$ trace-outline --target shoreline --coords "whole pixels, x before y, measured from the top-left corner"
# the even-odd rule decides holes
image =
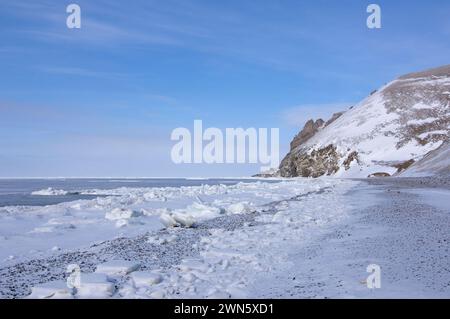
[[[286,243],[283,253],[279,252],[280,263],[260,265],[272,269],[260,278],[252,276],[245,288],[252,298],[417,298],[429,297],[444,298],[450,295],[450,273],[445,271],[450,259],[446,243],[450,242],[450,212],[447,204],[435,205],[429,198],[442,198],[450,189],[450,179],[445,177],[435,178],[379,178],[354,180],[359,186],[353,186],[344,194],[333,195],[333,187],[325,188],[289,199],[264,204],[252,213],[221,216],[201,222],[194,228],[181,228],[165,229],[132,237],[122,237],[93,244],[88,249],[78,249],[41,259],[34,259],[0,268],[0,298],[22,298],[28,295],[32,286],[52,280],[62,280],[66,279],[65,268],[69,263],[79,263],[83,272],[93,272],[97,264],[118,258],[141,263],[141,269],[169,273],[185,259],[198,260],[210,249],[199,244],[205,240],[212,241],[215,233],[248,234],[243,237],[258,234],[252,231],[266,226],[264,220],[270,221],[288,205],[300,213],[299,218],[305,214],[304,208],[318,200],[331,200],[333,196],[347,204],[346,216],[334,223],[317,228],[314,223],[302,225],[306,231],[317,230],[306,242],[299,238],[293,242]],[[378,290],[368,290],[362,283],[367,275],[364,268],[371,263],[381,264],[383,288]],[[126,288],[126,282],[117,283],[117,291]],[[158,238],[158,243],[152,242],[150,238]],[[249,237],[249,243],[259,239]],[[219,242],[228,238],[218,236]],[[294,230],[286,226],[285,231]]]

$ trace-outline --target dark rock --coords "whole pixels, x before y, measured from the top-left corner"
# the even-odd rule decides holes
[[[339,170],[338,162],[339,158],[334,145],[328,145],[328,146],[317,150],[313,150],[310,154],[306,153],[301,153],[297,155],[290,155],[285,158],[281,164],[280,169],[280,175],[283,177],[314,177],[314,178],[326,175],[331,175],[335,173]]]
[[[388,177],[392,176],[388,173],[384,172],[378,172],[376,173],[371,174],[367,177],[369,178],[378,177]]]
[[[350,165],[355,159],[359,164],[358,152],[354,151],[350,153],[347,158],[343,163],[344,166],[347,171],[350,167]]]
[[[330,119],[325,123],[325,127],[329,126],[331,124],[336,120],[342,116],[345,112],[337,112],[339,113],[334,113],[331,118],[332,119]]]
[[[321,119],[318,119],[316,122],[312,119],[307,122],[302,130],[297,136],[296,135],[290,145],[292,151],[293,150],[303,144],[316,134],[319,129],[323,126],[325,122]]]
[[[404,162],[393,166],[396,168],[397,168],[397,173],[399,173],[407,169],[413,164],[415,163],[415,161],[414,159],[410,159],[410,160]]]

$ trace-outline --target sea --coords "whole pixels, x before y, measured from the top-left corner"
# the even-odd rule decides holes
[[[11,206],[42,206],[53,205],[64,202],[68,202],[83,199],[92,199],[101,196],[97,195],[85,195],[76,193],[83,190],[100,189],[106,190],[119,188],[123,187],[136,188],[175,187],[188,186],[215,185],[221,184],[228,185],[233,185],[241,182],[248,183],[258,181],[254,179],[222,179],[218,178],[204,179],[168,178],[127,179],[86,178],[60,178],[56,179],[0,179],[0,207]],[[49,188],[66,191],[70,193],[66,195],[56,195],[50,196],[32,195],[33,192]],[[263,180],[266,182],[278,182],[275,180]]]

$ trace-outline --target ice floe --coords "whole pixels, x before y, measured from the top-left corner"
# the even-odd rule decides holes
[[[241,202],[239,203],[237,203],[229,205],[226,210],[230,213],[235,214],[240,214],[250,212],[252,209],[248,202]]]
[[[73,290],[67,286],[66,281],[52,281],[50,282],[34,286],[32,289],[31,295],[27,298],[34,299],[69,299],[73,298]]]
[[[195,242],[195,249],[199,251],[198,258],[184,259],[178,264],[160,271],[143,267],[146,272],[140,274],[137,261],[112,260],[96,266],[95,275],[82,274],[80,288],[73,293],[74,298],[130,297],[135,298],[197,297],[213,298],[217,297],[238,298],[246,296],[246,286],[259,273],[270,270],[263,265],[282,260],[285,243],[302,240],[316,228],[337,221],[342,211],[339,195],[357,182],[323,178],[318,180],[300,179],[287,180],[276,183],[257,182],[226,185],[149,188],[123,188],[111,190],[89,190],[90,194],[101,194],[105,197],[41,207],[10,207],[0,208],[0,264],[5,266],[28,260],[53,256],[59,252],[74,249],[86,249],[96,243],[108,240],[145,235],[148,243],[172,247],[179,244],[177,233],[183,231],[196,232],[196,228],[185,231],[183,228],[195,227],[215,218],[233,218],[240,214],[253,216],[254,221],[236,230],[207,228],[208,235]],[[35,285],[32,296],[37,298],[56,297],[70,297],[63,285],[48,284],[49,286]],[[312,192],[318,193],[304,200],[290,200]],[[154,273],[164,279],[158,283],[151,283],[155,280]],[[320,205],[324,199],[332,201],[333,205]],[[324,193],[329,188],[331,193]],[[14,254],[14,259],[7,258]],[[194,249],[189,246],[184,249]]]
[[[115,285],[113,280],[109,278],[105,273],[98,273],[81,274],[80,285],[77,289],[76,294],[77,298],[87,299],[100,298],[107,298],[112,296],[116,289]]]
[[[119,220],[133,218],[138,217],[142,215],[143,214],[134,210],[121,208],[116,208],[106,213],[105,216],[106,219],[116,221],[114,220]]]
[[[63,196],[69,194],[69,192],[63,190],[59,190],[51,188],[46,188],[48,189],[44,189],[32,192],[31,194],[37,196]]]
[[[113,261],[106,262],[97,266],[95,272],[98,273],[110,275],[125,275],[137,270],[141,266],[137,263],[123,260],[111,260]]]
[[[138,288],[142,287],[146,287],[158,284],[162,282],[163,281],[163,277],[159,274],[154,272],[146,271],[137,271],[139,272],[134,272],[131,274],[131,278],[135,287]]]

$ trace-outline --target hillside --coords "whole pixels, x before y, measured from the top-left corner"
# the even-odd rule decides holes
[[[327,175],[345,177],[392,176],[407,170],[413,164],[422,160],[426,155],[440,147],[449,137],[450,115],[450,65],[402,76],[386,85],[349,110],[334,115],[332,119],[326,122],[321,119],[308,122],[303,130],[296,136],[291,144],[291,149],[281,163],[278,174],[284,177],[317,177]]]
[[[435,175],[450,175],[450,142],[445,142],[442,146],[426,155],[423,159],[415,163],[407,170],[400,174],[400,176],[405,177],[419,177]]]

